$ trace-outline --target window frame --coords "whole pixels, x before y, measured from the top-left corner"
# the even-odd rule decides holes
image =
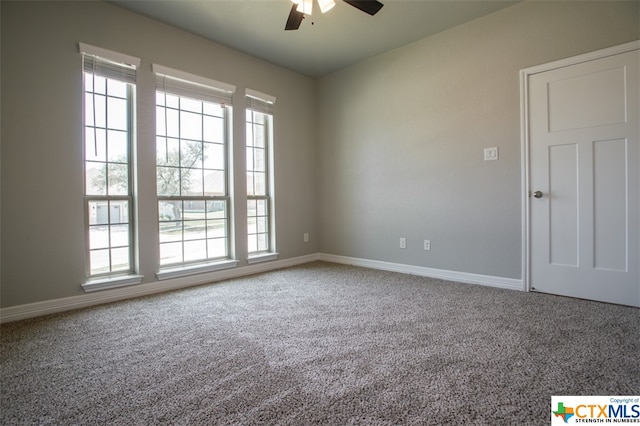
[[[157,149],[155,162],[156,172],[156,194],[158,237],[159,270],[156,275],[160,279],[172,278],[198,272],[221,269],[238,265],[233,259],[233,242],[232,175],[230,156],[232,145],[232,121],[233,117],[232,98],[235,86],[165,67],[154,63],[153,70],[156,75],[155,102],[156,118],[161,107],[164,111],[164,135],[159,134],[159,124],[156,123],[155,134],[156,146],[161,137],[166,140],[173,139],[178,141],[178,154],[177,165],[168,166],[160,164]],[[161,220],[161,210],[160,206],[162,202],[180,202],[184,213],[184,202],[195,201],[204,202],[204,238],[185,239],[185,220],[183,215],[179,220]],[[159,167],[176,168],[180,177],[184,168],[202,171],[202,195],[182,194],[184,188],[180,185],[177,194],[160,194],[158,186]],[[202,153],[208,144],[222,146],[222,169],[205,169],[204,155],[198,154],[202,163],[200,168],[183,167],[182,162],[182,143],[185,141],[199,144]],[[167,109],[176,110],[179,127],[181,119],[181,111],[200,115],[202,130],[199,140],[183,137],[178,126],[178,136],[168,136]],[[208,238],[208,221],[220,220],[215,218],[207,218],[208,202],[224,202],[224,236]],[[205,184],[204,177],[207,170],[222,171],[224,180],[223,195],[205,195]],[[205,116],[222,119],[222,142],[205,141],[204,129]],[[190,241],[204,241],[205,258],[185,259],[185,244]],[[162,241],[161,232],[163,223],[181,223],[180,238],[173,241]],[[162,245],[180,243],[180,261],[162,263]],[[225,256],[210,256],[209,241],[224,239]],[[200,102],[200,112],[195,112],[181,108],[183,99]],[[219,104],[223,111],[219,116],[205,113],[206,103]],[[177,97],[177,107],[172,107],[167,104],[167,96]],[[158,101],[158,96],[164,96],[162,106]]]
[[[81,285],[85,291],[90,291],[139,283],[143,277],[137,274],[137,225],[135,215],[135,180],[136,106],[136,72],[141,60],[137,58],[79,42],[79,49],[82,59],[82,142],[83,202],[85,241],[85,270],[86,282]],[[104,130],[104,160],[97,163],[104,163],[105,183],[105,194],[89,194],[87,164],[92,162],[87,153],[87,132],[93,129],[97,157],[98,129]],[[127,170],[126,194],[109,194],[109,164],[126,164]],[[126,101],[126,129],[109,128],[109,98],[122,99]],[[126,133],[126,163],[109,160],[109,131]],[[105,97],[104,128],[100,127],[96,121],[96,77],[105,78],[105,93],[97,95]],[[99,248],[91,248],[92,227],[107,226],[107,245]],[[111,227],[127,223],[128,230],[127,245],[117,246],[113,245]],[[108,254],[108,271],[96,272],[92,265],[92,253],[99,250],[106,250]],[[91,223],[91,203],[106,203],[107,207],[106,223]],[[126,203],[127,222],[112,222],[112,203],[122,203]],[[127,247],[127,268],[114,269],[113,250]],[[109,81],[116,81],[125,85],[126,91],[124,97],[109,94]],[[90,126],[87,117],[87,95],[92,95],[93,118]],[[87,78],[91,78],[91,89],[89,92]]]
[[[250,179],[254,186],[250,192],[249,188],[250,174],[255,174],[255,157],[251,162],[253,169],[248,169],[249,162],[246,158],[245,166],[247,209],[246,217],[247,225],[247,251],[248,263],[256,263],[276,259],[278,255],[276,248],[275,215],[274,157],[274,118],[273,109],[275,102],[275,97],[250,89],[246,89],[245,131],[251,125],[251,135],[245,133],[245,156],[254,155],[256,147],[256,137],[255,130],[257,126],[263,126],[264,150],[264,177],[265,193],[256,195],[255,190],[256,184],[254,179]],[[265,232],[260,232],[258,220],[266,215],[266,228]],[[265,201],[265,215],[258,214],[257,202]],[[256,210],[254,215],[250,215],[249,204],[252,200],[256,202]],[[261,234],[266,236],[266,248],[260,249],[260,242],[259,238]],[[250,233],[250,219],[255,219],[255,232]],[[250,241],[253,235],[256,239],[256,250],[251,250],[252,245]],[[263,118],[260,124],[256,119],[254,114],[262,114]],[[249,137],[253,138],[249,144]]]

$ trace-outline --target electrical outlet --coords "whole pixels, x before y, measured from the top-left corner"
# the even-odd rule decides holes
[[[406,249],[406,238],[402,237],[404,238],[400,238],[400,243],[399,245],[401,249]]]
[[[304,242],[309,242],[309,233],[305,233],[304,232],[303,237]]]
[[[431,244],[430,240],[424,240],[424,250],[426,251],[430,251],[431,249]]]

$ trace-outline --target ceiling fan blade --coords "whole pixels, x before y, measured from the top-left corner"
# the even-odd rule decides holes
[[[297,4],[293,4],[285,26],[285,30],[298,30],[304,17],[303,13],[297,11]]]
[[[376,14],[383,6],[383,4],[376,0],[344,0],[345,2],[358,9],[372,16]]]

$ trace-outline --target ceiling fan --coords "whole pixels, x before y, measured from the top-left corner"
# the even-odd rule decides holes
[[[293,4],[285,26],[285,30],[298,30],[305,15],[311,15],[314,0],[292,0]],[[372,16],[376,14],[383,6],[383,4],[376,0],[342,0],[346,3]],[[322,13],[326,12],[335,6],[334,0],[317,0],[319,6]]]

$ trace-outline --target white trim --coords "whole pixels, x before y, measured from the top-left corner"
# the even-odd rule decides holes
[[[183,266],[172,268],[162,269],[155,275],[159,280],[163,280],[210,272],[237,267],[239,262],[236,260],[228,260],[224,261],[212,263]]]
[[[110,61],[118,63],[122,63],[135,66],[136,68],[140,66],[141,59],[136,57],[124,54],[106,49],[90,45],[85,43],[79,42],[78,45],[80,53],[98,57]]]
[[[171,78],[188,82],[188,83],[201,85],[210,88],[234,94],[237,86],[189,73],[174,69],[154,63],[152,65],[152,71],[157,74]]]
[[[0,309],[0,323],[8,322],[50,314],[73,310],[111,302],[221,281],[299,265],[319,260],[333,263],[346,264],[382,270],[428,277],[464,283],[481,285],[514,290],[523,290],[522,280],[451,271],[394,263],[320,253],[314,254],[270,262],[262,262],[239,268],[230,268],[207,273],[191,275],[131,286],[121,287],[103,291],[9,307]]]
[[[263,101],[270,104],[275,104],[276,100],[276,97],[248,88],[246,88],[245,91],[246,96]]]
[[[640,50],[640,39],[631,42],[568,58],[519,70],[520,72],[521,152],[522,187],[522,233],[522,283],[525,291],[531,291],[530,266],[531,259],[530,246],[530,201],[529,197],[530,185],[530,164],[529,151],[530,147],[529,134],[529,76],[552,70],[608,57],[633,51]]]
[[[528,81],[529,75],[524,70],[520,70],[520,92],[521,148],[521,227],[521,251],[522,255],[521,264],[521,274],[525,291],[530,291],[529,268],[530,270],[530,218],[529,213],[530,203],[529,190],[530,186],[529,161],[529,126],[528,117],[529,113],[528,106],[529,99],[528,92]]]
[[[85,292],[90,292],[133,285],[141,283],[144,276],[140,275],[126,275],[122,276],[115,276],[111,277],[90,279],[81,285],[81,286]]]
[[[523,284],[521,279],[517,279],[476,274],[423,267],[410,265],[365,259],[319,253],[319,260],[336,263],[345,264],[375,269],[421,276],[463,283],[472,284],[515,290],[523,291]]]
[[[279,255],[279,253],[272,252],[270,253],[264,253],[251,256],[248,257],[247,262],[248,264],[252,264],[257,263],[269,261],[277,259]]]
[[[615,46],[563,59],[539,65],[526,68],[522,70],[527,76],[556,69],[570,66],[624,53],[640,49],[640,40],[634,41]]]
[[[238,268],[229,269],[203,274],[194,275],[157,282],[148,283],[74,296],[9,307],[0,309],[0,323],[8,322],[50,314],[68,311],[116,301],[158,293],[230,279],[290,267],[319,260],[317,254],[308,255]]]

